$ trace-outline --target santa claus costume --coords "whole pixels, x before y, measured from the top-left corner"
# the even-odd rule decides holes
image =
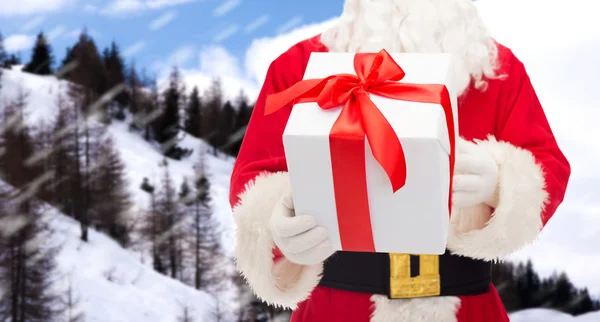
[[[570,166],[559,148],[522,62],[506,47],[496,42],[488,32],[471,0],[346,0],[343,14],[335,26],[323,33],[298,43],[274,60],[268,70],[232,174],[230,199],[237,227],[236,255],[238,268],[257,295],[265,302],[293,309],[292,322],[393,321],[420,322],[492,322],[510,320],[491,281],[490,271],[492,260],[501,259],[534,241],[562,201],[570,174]],[[292,105],[265,117],[265,101],[269,95],[283,91],[302,80],[309,57],[314,52],[379,52],[382,48],[392,53],[410,52],[452,53],[455,60],[455,82],[459,88],[458,110],[459,130],[454,178],[451,221],[446,253],[425,261],[417,255],[397,254],[333,252],[325,229],[317,225],[311,214],[294,214],[282,137]],[[427,282],[422,279],[424,266],[434,270]],[[409,282],[398,284],[397,277]]]

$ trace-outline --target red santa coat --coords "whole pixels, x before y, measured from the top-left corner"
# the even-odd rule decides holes
[[[383,321],[438,322],[508,321],[508,317],[493,285],[489,292],[474,296],[453,296],[392,300],[384,296],[350,292],[318,286],[324,265],[303,266],[290,262],[275,249],[269,227],[269,220],[273,207],[290,187],[282,140],[282,136],[291,110],[291,105],[269,116],[264,116],[265,99],[269,95],[284,90],[302,80],[311,52],[328,52],[317,36],[298,43],[272,62],[260,93],[231,178],[230,199],[237,226],[236,254],[238,267],[256,294],[265,302],[294,309],[291,322]],[[499,67],[497,74],[506,77],[489,80],[486,91],[470,88],[459,97],[458,115],[460,136],[468,140],[475,140],[479,148],[487,150],[499,164],[497,204],[494,209],[484,204],[464,209],[453,209],[448,240],[448,249],[454,254],[485,260],[501,259],[535,240],[562,201],[570,174],[570,166],[558,146],[523,65],[509,49],[499,44]]]

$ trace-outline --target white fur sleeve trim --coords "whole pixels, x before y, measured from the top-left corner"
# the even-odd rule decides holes
[[[490,136],[486,141],[477,141],[477,145],[491,154],[499,166],[498,185],[495,208],[493,212],[479,228],[467,230],[459,228],[457,222],[465,220],[473,220],[477,221],[481,214],[482,206],[489,212],[489,207],[482,205],[470,209],[454,210],[453,215],[459,217],[452,221],[448,241],[448,249],[456,254],[478,259],[489,260],[501,259],[529,244],[536,240],[542,229],[542,214],[548,195],[545,189],[545,182],[543,170],[537,163],[532,153],[506,142],[500,142]]]
[[[261,175],[247,185],[245,190],[240,196],[240,201],[232,211],[236,222],[236,262],[239,270],[255,293],[260,299],[269,304],[286,308],[295,309],[297,304],[308,298],[312,291],[319,283],[323,269],[322,264],[306,266],[293,263],[284,258],[280,259],[274,266],[272,252],[275,247],[269,226],[269,221],[273,208],[287,190],[291,189],[288,174],[283,172]]]

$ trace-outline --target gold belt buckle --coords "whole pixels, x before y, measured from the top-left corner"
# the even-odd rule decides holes
[[[410,254],[389,254],[390,258],[390,298],[395,299],[424,297],[431,296],[436,296],[440,295],[439,255],[415,255],[419,257],[419,271],[417,276],[411,277]]]

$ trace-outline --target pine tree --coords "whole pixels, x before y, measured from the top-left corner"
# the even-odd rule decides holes
[[[57,77],[61,78],[62,79],[70,79],[70,71],[75,68],[77,67],[77,63],[74,59],[73,54],[73,48],[71,47],[67,47],[66,50],[65,56],[61,62],[61,66],[57,72]]]
[[[243,276],[236,270],[231,278],[236,289],[237,293],[235,299],[237,303],[236,314],[236,318],[237,322],[252,322],[256,321],[256,313],[255,315],[252,303],[256,301],[259,301],[246,282]]]
[[[88,242],[88,229],[91,224],[92,214],[92,210],[95,208],[92,196],[96,183],[94,174],[92,170],[95,165],[93,160],[95,160],[99,154],[99,138],[103,137],[104,128],[93,123],[90,113],[93,109],[86,106],[89,101],[90,89],[84,89],[80,86],[71,84],[69,92],[74,105],[72,111],[74,115],[70,135],[74,163],[74,167],[70,170],[71,198],[73,205],[73,213],[75,218],[80,222],[81,228],[81,239]]]
[[[156,80],[146,81],[141,83],[149,83],[150,90],[150,94],[141,96],[140,106],[140,110],[138,113],[140,116],[139,126],[144,132],[144,137],[148,142],[156,137],[156,129],[159,128],[161,117],[160,102]]]
[[[162,183],[162,190],[157,201],[157,208],[159,216],[159,252],[168,264],[168,271],[170,276],[176,279],[179,277],[181,257],[178,247],[180,241],[184,236],[181,231],[180,220],[181,220],[177,202],[176,193],[171,177],[166,158],[161,165],[165,168]]]
[[[160,237],[162,227],[156,199],[156,188],[149,182],[148,178],[144,178],[141,186],[139,187],[150,195],[150,209],[149,213],[146,217],[146,221],[143,228],[142,233],[151,243],[151,251],[153,266],[154,270],[162,274],[167,274],[166,266],[161,255],[161,251],[162,247],[160,245],[161,240]]]
[[[42,208],[38,202],[24,195],[24,191],[17,189],[13,195],[0,201],[5,208],[12,208],[14,212],[6,212],[0,215],[5,220],[9,217],[13,217],[12,222],[22,222],[9,235],[0,233],[0,285],[5,286],[5,292],[0,294],[0,320],[18,322],[43,322],[55,320],[61,313],[57,308],[60,299],[51,290],[52,281],[51,275],[56,269],[55,257],[58,250],[56,247],[51,247],[46,243],[39,243],[39,240],[47,240],[50,232],[42,221]]]
[[[221,112],[220,119],[219,133],[217,141],[217,145],[221,150],[225,150],[229,148],[229,143],[230,138],[234,133],[234,128],[236,112],[231,102],[227,101],[224,105]]]
[[[535,271],[534,271],[532,262],[529,259],[525,265],[519,264],[516,271],[516,285],[517,293],[521,301],[522,308],[528,308],[537,307],[540,303],[539,297],[540,283],[541,283],[539,277]]]
[[[210,188],[210,183],[205,173],[204,164],[204,156],[201,154],[199,164],[196,168],[196,177],[194,185],[195,194],[192,201],[193,213],[192,229],[193,233],[194,271],[194,288],[213,291],[220,281],[220,277],[215,275],[220,264],[222,251],[221,247],[219,227],[211,207]]]
[[[115,150],[113,141],[109,136],[101,145],[99,150],[100,162],[96,168],[98,188],[94,193],[95,199],[95,217],[96,226],[99,230],[103,231],[120,243],[123,247],[127,247],[130,240],[129,233],[129,226],[127,220],[127,213],[131,205],[125,179],[125,166],[121,160],[118,151]]]
[[[553,306],[563,311],[568,312],[570,306],[572,302],[575,297],[576,291],[565,272],[561,272],[556,280],[555,289],[555,293],[553,299]]]
[[[0,67],[8,68],[9,66],[7,62],[9,58],[4,46],[4,39],[2,34],[0,31]],[[2,71],[0,68],[0,76]]]
[[[27,94],[19,90],[17,97],[4,108],[2,121],[1,132],[1,146],[3,151],[0,155],[0,176],[8,183],[15,187],[20,188],[24,187],[33,181],[41,172],[39,168],[28,164],[27,161],[34,153],[35,147],[29,129],[25,123],[25,107],[27,103]]]
[[[202,114],[201,116],[202,106],[201,99],[199,93],[198,87],[194,87],[190,96],[186,110],[185,131],[191,135],[200,139],[202,131]]]
[[[58,112],[53,125],[52,132],[52,153],[50,156],[50,166],[54,176],[51,188],[51,203],[65,214],[74,217],[74,202],[72,194],[72,189],[74,177],[73,172],[78,161],[75,157],[76,153],[74,153],[75,146],[73,136],[75,121],[75,116],[73,109],[68,103],[63,95],[59,94],[57,100]]]
[[[5,152],[0,161],[3,179],[15,188],[8,188],[0,182],[2,192],[0,198],[0,220],[3,224],[0,228],[0,285],[6,286],[6,291],[0,294],[0,320],[5,321],[27,322],[48,321],[53,320],[59,313],[55,308],[57,298],[50,290],[51,281],[50,276],[55,268],[54,259],[57,249],[45,243],[35,242],[41,240],[47,240],[49,231],[42,220],[43,207],[35,198],[37,193],[34,183],[40,172],[38,168],[29,164],[35,147],[24,120],[23,110],[25,105],[25,95],[21,92],[16,101],[5,107],[3,118],[1,143]]]
[[[37,37],[36,43],[33,50],[31,59],[29,63],[25,66],[23,70],[30,73],[41,75],[49,75],[53,73],[52,68],[53,62],[54,62],[50,45],[47,40],[43,32],[40,32]]]
[[[237,114],[236,113],[232,132],[228,138],[226,146],[227,146],[226,152],[233,156],[237,156],[241,147],[244,135],[252,113],[252,108],[250,105],[247,97],[243,91],[241,91],[236,99]]]
[[[181,88],[181,76],[176,66],[172,71],[169,80],[169,86],[163,94],[164,100],[164,110],[160,120],[160,125],[156,132],[157,140],[159,143],[173,146],[179,130],[180,124],[180,116],[179,112],[181,95],[182,95]]]
[[[8,68],[12,67],[10,66],[21,65],[21,61],[20,57],[15,55],[16,54],[11,54],[7,61],[6,66]]]
[[[509,262],[501,262],[499,263],[494,263],[492,267],[492,276],[493,282],[504,304],[506,310],[510,312],[520,309],[520,300],[517,293],[515,277],[515,268],[513,264]]]
[[[101,121],[108,122],[107,102],[108,98],[100,100],[101,96],[107,91],[107,76],[105,68],[94,41],[84,30],[80,36],[79,40],[72,49],[70,60],[75,63],[74,67],[67,74],[67,79],[75,84],[80,85],[78,88],[82,101],[80,105],[85,116],[97,115]]]
[[[129,90],[129,110],[133,117],[133,125],[137,128],[143,128],[142,121],[143,114],[141,110],[142,100],[142,95],[141,88],[142,86],[140,78],[136,69],[135,62],[136,61],[132,60],[127,70],[125,80]]]
[[[210,143],[213,147],[213,154],[217,156],[217,151],[219,144],[219,128],[221,117],[221,112],[223,105],[223,92],[220,79],[213,79],[212,83],[208,90],[204,93],[204,100],[202,118],[203,122],[202,131],[202,137]]]
[[[109,50],[108,47],[105,51],[104,63],[107,74],[107,88],[110,89],[116,88],[121,85],[125,85],[125,68],[123,58],[122,58],[118,47],[114,41]],[[128,93],[125,91],[120,91],[115,97],[115,101],[119,103],[119,112],[124,117],[124,109],[128,104]]]
[[[163,101],[164,108],[160,117],[156,120],[154,128],[154,134],[157,141],[161,144],[164,155],[170,158],[178,160],[191,155],[192,151],[188,149],[184,149],[178,146],[178,135],[181,127],[180,120],[180,107],[182,106],[184,91],[180,74],[176,66],[172,71],[170,76],[169,87],[164,91],[163,95],[164,103]]]

